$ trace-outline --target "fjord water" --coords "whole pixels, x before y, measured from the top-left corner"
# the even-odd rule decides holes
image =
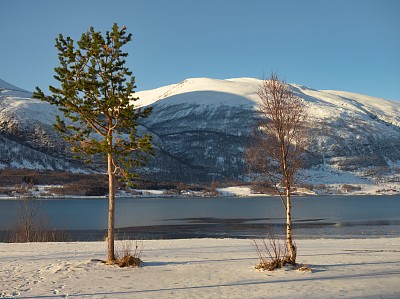
[[[283,231],[285,218],[284,209],[278,197],[232,197],[210,198],[118,198],[116,204],[116,227],[120,229],[118,233],[148,238],[225,237],[256,237],[274,230],[276,235]],[[295,237],[311,238],[332,237],[361,237],[400,236],[400,196],[314,196],[312,197],[293,197],[293,216]],[[107,210],[108,202],[106,198],[96,199],[66,199],[30,200],[29,202],[45,221],[48,228],[69,231],[101,231],[107,228]],[[20,200],[0,200],[0,232],[10,230],[15,226],[21,204]]]

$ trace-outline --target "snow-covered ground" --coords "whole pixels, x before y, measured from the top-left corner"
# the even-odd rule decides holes
[[[232,186],[234,187],[218,188],[217,189],[218,193],[222,196],[230,197],[233,196],[239,196],[243,197],[250,196],[266,196],[263,194],[256,194],[252,193],[250,187],[244,186]]]
[[[400,298],[400,238],[383,238],[381,239],[331,239],[297,240],[299,263],[305,262],[314,272],[301,272],[287,268],[271,272],[255,270],[254,266],[258,260],[251,240],[227,239],[200,239],[144,241],[143,268],[120,268],[105,265],[97,260],[106,258],[106,242],[68,243],[36,243],[14,244],[0,243],[0,298],[394,298]]]

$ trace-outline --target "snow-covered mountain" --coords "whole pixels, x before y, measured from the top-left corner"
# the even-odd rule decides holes
[[[140,105],[153,105],[153,115],[142,124],[156,135],[159,147],[168,163],[152,163],[155,172],[158,165],[164,165],[162,174],[180,179],[189,177],[195,173],[200,177],[209,179],[244,178],[246,166],[243,161],[243,155],[255,117],[255,110],[258,102],[257,89],[262,81],[256,79],[246,78],[219,80],[204,78],[186,79],[181,83],[138,93]],[[296,94],[307,102],[311,119],[311,129],[312,143],[309,149],[308,167],[314,171],[309,173],[322,172],[326,182],[330,177],[335,178],[349,172],[362,177],[377,171],[391,173],[387,166],[394,166],[400,159],[400,103],[353,93],[337,91],[318,91],[300,85],[290,84]]]
[[[205,78],[186,79],[179,83],[155,89],[136,93],[139,98],[136,104],[140,106],[153,106],[153,112],[148,118],[141,121],[142,128],[153,134],[157,152],[156,156],[141,171],[143,175],[153,179],[164,180],[199,181],[245,179],[246,169],[243,156],[256,115],[255,111],[258,102],[257,89],[262,81],[256,79],[244,78],[221,80]],[[352,182],[368,177],[394,176],[400,163],[400,103],[353,93],[328,90],[319,91],[291,83],[294,92],[308,103],[309,110],[312,141],[307,160],[309,180],[316,183],[352,180]],[[45,103],[29,98],[20,93],[19,89],[0,80],[0,167],[34,167],[38,165],[47,169],[63,169],[74,168],[73,162],[64,144],[51,127],[57,109]],[[32,151],[38,154],[41,158],[36,158]]]

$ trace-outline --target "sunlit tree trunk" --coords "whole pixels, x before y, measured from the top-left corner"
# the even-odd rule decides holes
[[[108,220],[108,248],[107,263],[111,263],[115,260],[114,245],[114,241],[115,235],[114,231],[115,219],[115,176],[113,158],[112,154],[108,152],[108,168],[109,190],[109,197]],[[109,141],[110,149],[112,145],[112,140],[110,137]]]
[[[286,244],[288,253],[289,263],[296,264],[296,248],[293,243],[292,234],[291,206],[291,193],[290,195],[291,187],[291,179],[288,173],[287,164],[286,145],[284,141],[284,137],[281,138],[282,146],[281,144],[282,154],[282,173],[284,177],[285,184],[286,212]]]
[[[289,188],[286,188],[286,241],[289,257],[289,263],[295,264],[296,262],[296,248],[294,244],[293,245],[292,235],[292,231],[291,210],[291,204],[290,189],[290,185]]]

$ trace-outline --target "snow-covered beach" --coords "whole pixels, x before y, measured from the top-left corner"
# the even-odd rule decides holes
[[[184,239],[143,241],[144,247],[143,258],[144,264],[143,268],[120,268],[105,265],[97,260],[106,258],[106,242],[100,242],[0,244],[0,298],[400,298],[400,238],[375,238],[373,239],[320,239],[296,240],[298,247],[298,262],[307,264],[314,272],[301,272],[296,270],[282,269],[273,272],[257,271],[254,267],[258,260],[251,239]]]

